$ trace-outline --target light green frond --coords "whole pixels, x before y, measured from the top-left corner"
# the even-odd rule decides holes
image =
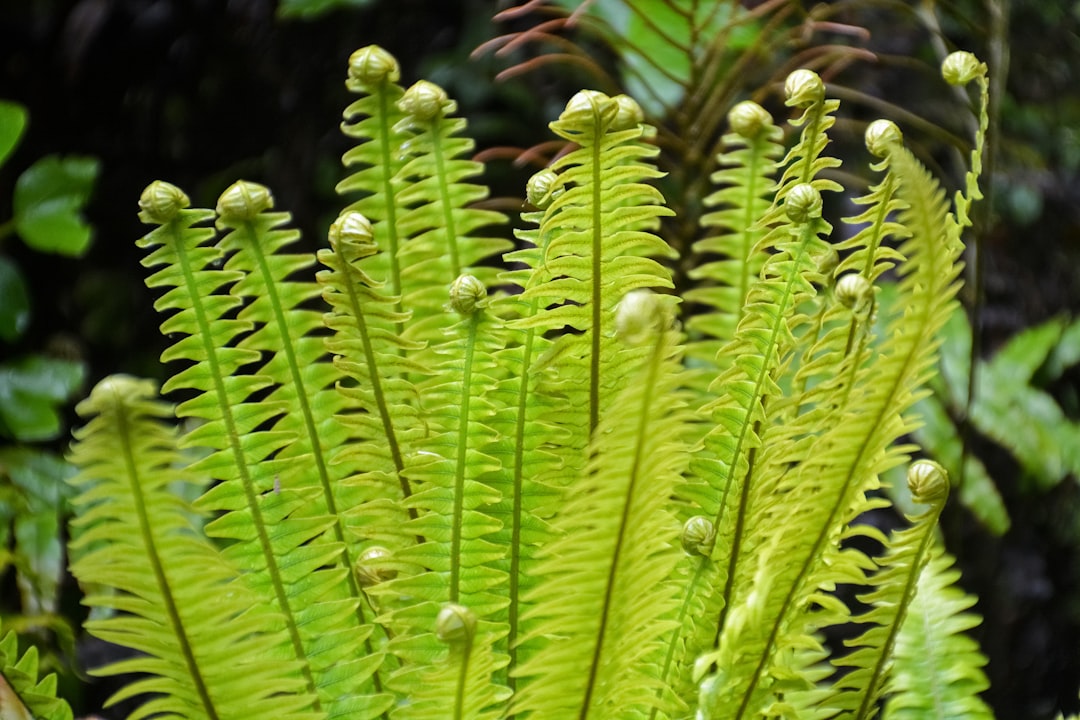
[[[751,284],[756,281],[767,256],[758,245],[768,229],[758,223],[769,208],[776,189],[775,175],[783,148],[780,143],[782,132],[765,109],[749,100],[734,107],[727,117],[732,130],[722,138],[726,150],[718,158],[719,170],[710,177],[718,189],[705,199],[706,207],[720,207],[703,216],[701,224],[713,234],[695,242],[694,251],[702,260],[689,273],[690,279],[708,282],[684,292],[684,301],[703,304],[709,310],[692,315],[687,322],[687,329],[694,341],[687,348],[688,359],[714,371],[718,349],[733,337],[742,315]]]
[[[671,248],[652,232],[660,217],[673,214],[663,204],[662,194],[646,182],[662,175],[648,162],[658,151],[642,141],[643,128],[635,118],[633,101],[626,97],[612,98],[594,91],[581,91],[569,101],[564,111],[551,127],[556,134],[580,146],[555,162],[551,168],[557,175],[539,230],[546,243],[542,266],[547,277],[525,289],[522,300],[539,300],[539,313],[514,325],[558,332],[568,327],[581,332],[561,334],[544,360],[554,365],[565,381],[583,383],[581,391],[568,399],[572,412],[585,412],[590,430],[596,427],[599,416],[619,388],[625,374],[619,363],[619,349],[613,335],[615,306],[631,289],[671,287],[670,272],[652,258],[674,256]]]
[[[0,637],[0,709],[5,720],[72,720],[73,714],[67,702],[57,696],[57,678],[54,673],[39,679],[37,648],[31,646],[20,657],[17,636],[12,630]]]
[[[450,285],[463,273],[473,274],[488,288],[494,284],[498,270],[484,263],[511,248],[505,239],[484,236],[478,231],[507,221],[501,213],[472,206],[487,197],[488,188],[470,181],[483,173],[483,166],[468,158],[474,150],[474,142],[464,135],[468,125],[464,119],[452,117],[457,105],[439,86],[426,81],[418,81],[405,92],[398,104],[404,115],[393,130],[403,134],[407,161],[398,174],[402,188],[396,199],[407,209],[397,219],[397,229],[402,237],[408,238],[399,251],[402,274],[401,294],[403,307],[412,313],[413,324],[409,336],[415,340],[438,340],[438,322],[431,331],[423,329],[425,318],[441,317]]]
[[[537,571],[540,581],[528,595],[530,631],[543,644],[520,668],[519,688],[513,711],[534,717],[591,718],[633,717],[654,707],[667,711],[670,698],[650,667],[662,658],[664,636],[674,629],[675,589],[668,580],[677,562],[675,544],[678,528],[665,506],[686,464],[687,452],[681,440],[685,417],[678,388],[682,380],[668,312],[656,298],[642,292],[629,295],[620,313],[622,337],[646,343],[648,352],[595,431],[587,472],[568,488],[565,503],[555,523],[560,536],[541,551]]]
[[[227,513],[208,525],[208,534],[237,541],[227,550],[232,561],[249,575],[247,582],[269,593],[288,632],[281,637],[281,653],[300,662],[309,693],[315,695],[317,684],[300,626],[319,611],[313,598],[326,596],[327,585],[341,580],[323,570],[304,578],[327,558],[336,558],[341,549],[301,549],[304,544],[327,531],[329,522],[290,516],[299,508],[317,501],[311,492],[288,486],[282,491],[279,462],[266,459],[296,439],[297,433],[259,427],[284,414],[288,403],[251,396],[275,384],[265,373],[235,374],[238,368],[262,359],[256,350],[237,347],[236,338],[254,329],[256,323],[232,316],[241,299],[223,293],[223,287],[237,284],[247,276],[244,270],[214,268],[226,254],[223,246],[206,244],[216,237],[211,229],[193,227],[194,223],[214,217],[208,210],[187,210],[188,199],[176,186],[155,182],[146,189],[141,201],[143,221],[160,225],[139,242],[142,247],[155,248],[143,264],[164,267],[147,279],[148,286],[172,288],[155,304],[159,311],[176,311],[163,322],[163,332],[182,334],[181,339],[164,353],[164,358],[194,363],[165,383],[168,390],[194,389],[197,394],[177,407],[177,415],[205,420],[181,440],[182,445],[208,447],[212,451],[191,469],[221,482],[198,501],[202,511]]]
[[[331,310],[323,316],[325,326],[335,332],[325,339],[326,349],[334,355],[334,365],[347,376],[336,387],[346,401],[339,414],[339,422],[348,429],[350,440],[336,459],[358,469],[357,474],[342,481],[359,492],[347,515],[352,532],[364,540],[393,548],[409,543],[409,536],[402,531],[401,523],[411,514],[400,503],[412,494],[411,483],[404,473],[406,459],[413,451],[414,444],[426,433],[419,394],[411,378],[422,377],[430,373],[408,357],[422,346],[404,340],[398,332],[409,316],[398,311],[399,297],[385,293],[382,284],[372,279],[363,269],[366,260],[377,254],[371,225],[361,213],[350,211],[342,215],[329,229],[330,248],[318,251],[318,259],[328,268],[316,275]]]
[[[799,140],[789,151],[782,162],[783,170],[775,197],[773,215],[778,209],[779,203],[786,198],[792,188],[803,183],[810,183],[820,192],[843,190],[839,183],[821,177],[823,171],[841,166],[840,159],[822,155],[829,142],[828,131],[835,123],[834,114],[839,107],[839,101],[827,97],[825,85],[818,74],[810,70],[799,69],[789,75],[785,82],[786,106],[804,109],[800,116],[789,121],[791,125],[802,129]]]
[[[989,75],[987,66],[969,52],[957,51],[947,56],[942,65],[942,73],[946,81],[952,85],[966,85],[973,80],[977,81],[979,92],[977,109],[978,125],[974,144],[970,156],[970,166],[965,176],[965,187],[956,193],[954,202],[957,223],[962,227],[971,227],[970,210],[972,204],[983,197],[979,187],[986,138],[989,122]]]
[[[918,578],[918,589],[896,641],[892,660],[893,668],[883,715],[884,720],[944,720],[948,718],[993,719],[993,712],[978,695],[990,685],[982,669],[987,662],[977,643],[964,633],[981,623],[981,618],[969,611],[976,599],[967,594],[956,583],[961,574],[953,566],[953,558],[936,543],[930,550],[931,559]]]
[[[239,347],[261,353],[261,372],[277,381],[266,400],[283,406],[287,410],[274,426],[275,431],[289,433],[293,438],[273,459],[277,495],[286,490],[302,500],[285,511],[301,520],[307,539],[325,532],[327,544],[297,545],[283,554],[305,558],[312,568],[328,565],[307,577],[297,577],[298,590],[307,583],[323,592],[321,607],[293,608],[297,615],[306,614],[317,622],[301,622],[316,679],[332,718],[352,712],[359,706],[379,715],[391,700],[380,694],[380,679],[372,674],[379,666],[372,624],[353,569],[360,549],[347,529],[347,511],[358,506],[358,490],[341,481],[354,470],[338,457],[348,435],[337,417],[345,402],[334,386],[343,375],[332,363],[325,360],[324,339],[313,332],[322,327],[322,313],[302,307],[322,293],[317,283],[292,280],[291,276],[315,263],[310,255],[284,254],[281,250],[298,239],[297,231],[281,229],[290,215],[270,212],[274,202],[268,188],[240,180],[224,192],[218,202],[218,226],[226,233],[218,243],[229,255],[224,269],[244,272],[244,277],[230,288],[230,293],[246,301],[237,318],[252,323],[255,330],[240,341]],[[207,533],[231,537],[235,518],[226,516],[208,526]],[[368,706],[358,699],[371,692]],[[326,642],[330,635],[339,639],[335,644]],[[259,558],[245,549],[245,556]]]
[[[71,458],[80,471],[71,482],[82,490],[75,504],[82,508],[76,523],[83,528],[74,545],[87,549],[71,567],[79,580],[115,588],[119,593],[89,595],[85,603],[123,611],[113,617],[87,623],[87,629],[100,638],[139,650],[140,654],[97,671],[104,674],[139,672],[148,674],[114,695],[110,702],[145,693],[154,694],[130,717],[225,718],[267,717],[326,718],[306,684],[298,662],[279,660],[277,650],[284,632],[276,613],[265,607],[240,580],[236,570],[195,530],[190,509],[168,490],[171,483],[192,483],[192,478],[181,470],[175,432],[164,422],[172,415],[171,408],[157,400],[152,383],[121,376],[104,379],[78,408],[88,423],[76,432]]]
[[[585,427],[568,428],[557,378],[551,368],[537,370],[538,360],[552,344],[537,328],[506,328],[506,346],[497,352],[496,361],[506,375],[500,379],[491,396],[497,410],[490,423],[500,439],[489,451],[500,461],[503,471],[490,475],[487,482],[502,498],[489,512],[503,523],[494,540],[506,548],[506,559],[499,567],[508,573],[507,635],[505,645],[508,657],[506,682],[512,690],[517,686],[515,670],[534,650],[529,643],[518,642],[529,626],[522,619],[529,606],[524,599],[536,582],[534,571],[537,550],[556,536],[548,521],[557,513],[562,493],[561,488],[581,469],[573,464],[584,456],[571,440],[584,435]],[[501,274],[501,282],[523,288],[543,275],[542,256],[544,246],[538,228],[543,212],[522,212],[522,221],[531,226],[516,233],[526,246],[503,257],[507,265],[520,267]],[[491,310],[506,319],[531,318],[538,312],[538,299],[524,300],[517,294],[499,296]],[[551,199],[546,188],[539,192],[538,185],[556,178],[554,172],[544,169],[529,182],[528,195],[532,202],[545,206]]]
[[[346,107],[341,130],[358,143],[343,156],[342,161],[346,168],[358,166],[357,170],[339,183],[336,189],[342,195],[358,192],[363,195],[347,207],[345,211],[360,212],[372,222],[376,241],[381,252],[368,257],[363,264],[364,270],[388,284],[390,294],[398,297],[396,309],[400,311],[400,297],[402,293],[400,254],[404,239],[397,223],[406,208],[399,196],[406,182],[400,175],[406,159],[403,146],[407,138],[393,129],[403,119],[404,113],[397,105],[404,91],[398,83],[400,73],[396,59],[384,49],[376,45],[369,45],[351,54],[346,85],[350,91],[363,96]]]
[[[908,518],[912,525],[890,535],[884,556],[876,560],[879,569],[869,577],[873,590],[859,596],[860,602],[870,606],[870,610],[854,618],[854,622],[866,628],[859,636],[844,643],[853,651],[833,663],[848,670],[833,684],[837,694],[829,700],[829,706],[841,712],[837,717],[864,720],[877,717],[878,705],[890,676],[893,651],[909,610],[913,605],[920,577],[929,561],[937,530],[937,522],[949,493],[949,480],[942,467],[929,461],[918,461],[908,469],[908,485],[918,502],[930,505],[918,516]]]
[[[502,496],[486,482],[503,468],[490,450],[499,438],[489,424],[496,412],[492,402],[495,386],[493,353],[504,347],[499,319],[488,310],[484,286],[476,277],[462,275],[450,291],[450,310],[444,312],[447,321],[460,317],[446,332],[446,340],[429,354],[439,360],[433,377],[419,386],[431,432],[415,445],[415,452],[406,461],[405,473],[415,489],[404,505],[417,513],[415,518],[403,524],[404,531],[424,541],[395,551],[393,561],[399,575],[369,589],[384,614],[380,619],[390,630],[389,651],[399,655],[403,664],[392,679],[394,688],[410,696],[418,687],[419,678],[442,651],[432,631],[442,604],[449,603],[464,606],[479,619],[478,631],[495,639],[505,637],[506,571],[500,568],[507,550],[493,541],[503,525],[489,510]]]

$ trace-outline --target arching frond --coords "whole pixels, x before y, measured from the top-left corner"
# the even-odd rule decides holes
[[[140,651],[139,655],[96,671],[102,674],[138,672],[147,674],[113,696],[110,702],[145,693],[153,694],[130,718],[165,717],[220,720],[246,717],[325,718],[296,660],[281,660],[277,650],[285,633],[278,613],[270,609],[243,583],[236,569],[196,532],[191,513],[168,488],[171,483],[192,483],[192,477],[181,470],[175,431],[164,422],[173,414],[170,407],[158,401],[152,383],[117,375],[103,380],[78,408],[88,423],[77,431],[70,458],[80,471],[71,482],[82,491],[75,503],[83,509],[76,522],[83,528],[75,544],[87,549],[71,569],[78,579],[117,589],[118,593],[90,595],[85,603],[123,611],[111,617],[88,622],[87,629],[99,637]]]
[[[905,718],[924,720],[954,718],[994,718],[992,711],[979,696],[989,685],[982,668],[987,662],[976,642],[964,633],[981,623],[981,618],[969,611],[976,601],[956,584],[960,574],[953,566],[953,558],[937,543],[930,549],[931,559],[918,578],[918,588],[894,647],[892,673],[883,715],[884,720],[899,720]]]

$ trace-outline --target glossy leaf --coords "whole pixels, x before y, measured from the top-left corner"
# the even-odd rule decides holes
[[[92,192],[99,170],[99,163],[95,158],[74,156],[63,157],[49,156],[39,160],[21,174],[16,183],[13,202],[15,228],[26,244],[36,250],[75,257],[81,256],[89,247],[92,231],[82,216],[82,211]]]

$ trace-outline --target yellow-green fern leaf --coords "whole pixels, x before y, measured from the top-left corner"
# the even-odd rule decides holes
[[[756,280],[767,257],[758,244],[768,230],[758,222],[768,209],[776,189],[775,175],[782,150],[780,143],[782,133],[766,110],[752,101],[744,101],[733,108],[727,117],[732,131],[723,137],[726,150],[717,158],[721,168],[711,176],[712,183],[721,187],[705,199],[706,206],[719,208],[702,217],[702,225],[715,233],[694,243],[694,252],[708,260],[697,265],[688,273],[692,279],[712,283],[707,286],[697,286],[684,293],[684,301],[706,305],[710,311],[693,315],[687,322],[687,329],[694,340],[687,348],[688,358],[702,363],[705,368],[714,369],[718,351],[723,343],[732,339],[742,315],[751,284]]]
[[[987,662],[977,643],[964,633],[981,624],[981,618],[969,611],[976,600],[956,584],[961,574],[953,567],[954,559],[937,543],[931,549],[931,559],[918,578],[918,589],[896,641],[892,659],[893,666],[883,716],[884,720],[943,720],[950,718],[993,719],[993,712],[978,695],[990,686],[982,669]]]
[[[595,430],[587,471],[568,488],[566,500],[554,525],[561,535],[541,551],[536,571],[541,579],[529,595],[528,619],[535,621],[528,631],[543,644],[522,666],[513,711],[534,717],[599,718],[633,717],[655,707],[665,712],[671,707],[669,695],[651,667],[662,658],[664,635],[674,630],[675,588],[668,580],[676,565],[677,524],[665,507],[686,464],[687,450],[682,440],[686,418],[678,388],[682,381],[669,311],[653,294],[638,290],[625,298],[619,309],[618,334],[629,343],[640,343],[647,352]]]
[[[226,232],[218,244],[229,255],[224,269],[241,271],[245,276],[229,288],[230,294],[246,300],[238,319],[252,323],[255,329],[240,341],[239,348],[260,352],[260,372],[276,380],[267,400],[287,409],[273,429],[290,433],[293,438],[273,459],[276,489],[303,493],[304,502],[290,511],[328,540],[291,549],[294,569],[302,558],[313,564],[319,559],[326,567],[306,578],[326,592],[318,606],[301,609],[319,620],[303,624],[309,656],[315,651],[313,671],[331,718],[359,711],[381,714],[392,699],[382,694],[380,677],[372,674],[382,661],[373,637],[372,616],[353,570],[359,553],[358,540],[347,531],[349,510],[359,507],[360,490],[341,481],[355,469],[340,456],[347,434],[337,416],[346,401],[334,386],[342,378],[341,371],[325,359],[324,338],[314,333],[323,328],[323,313],[303,307],[322,292],[316,282],[291,279],[314,264],[314,256],[280,252],[299,238],[297,231],[282,228],[290,219],[288,213],[272,212],[273,199],[267,187],[239,180],[219,197],[217,226]],[[247,538],[240,516],[226,515],[210,524],[206,530],[216,536]]]
[[[403,470],[414,445],[426,432],[418,390],[410,379],[430,374],[408,356],[423,346],[404,340],[397,331],[409,317],[396,309],[400,298],[383,291],[383,284],[372,279],[363,268],[367,259],[378,254],[371,223],[360,213],[351,211],[344,213],[329,229],[330,248],[318,251],[318,259],[328,268],[316,275],[331,311],[324,315],[324,324],[335,333],[326,338],[326,349],[334,354],[334,364],[348,377],[336,386],[347,402],[338,415],[340,423],[348,428],[350,441],[337,459],[359,469],[356,475],[343,481],[363,493],[348,514],[350,530],[364,540],[396,548],[411,541],[400,525],[410,514],[401,503],[412,495],[412,485]]]
[[[240,579],[239,573],[194,527],[190,508],[169,490],[171,482],[192,483],[191,476],[182,471],[175,430],[167,424],[172,408],[157,400],[153,383],[122,376],[104,379],[77,409],[88,421],[76,434],[70,458],[80,471],[71,482],[82,490],[77,500],[79,533],[74,549],[86,548],[71,568],[78,580],[114,588],[118,592],[88,595],[85,603],[122,611],[111,618],[87,622],[87,629],[97,637],[141,651],[137,656],[95,671],[102,674],[139,672],[147,675],[114,694],[109,703],[144,693],[153,694],[129,718],[166,717],[219,720],[254,717],[325,718],[296,661],[282,661],[277,653],[284,631],[276,613],[260,603]]]
[[[504,716],[500,708],[509,695],[508,691],[492,684],[489,680],[505,661],[505,656],[497,655],[493,647],[493,635],[482,631],[477,624],[477,618],[468,607],[452,603],[442,606],[435,622],[434,635],[445,650],[439,651],[430,668],[422,675],[410,696],[392,715],[393,720],[494,720]]]
[[[397,231],[406,241],[399,250],[402,277],[400,292],[404,309],[412,313],[411,339],[437,341],[446,293],[453,282],[464,272],[476,276],[487,288],[493,285],[498,271],[484,263],[511,247],[507,240],[478,234],[484,228],[507,222],[503,214],[471,206],[488,195],[487,188],[469,181],[481,174],[483,166],[468,158],[474,149],[474,142],[464,135],[468,125],[464,119],[452,117],[457,105],[443,89],[431,82],[421,80],[405,91],[397,105],[404,114],[393,130],[403,134],[407,161],[396,176],[403,187],[395,199],[407,209],[397,218]],[[424,329],[424,320],[435,316],[431,331]]]
[[[138,243],[153,250],[142,263],[161,268],[147,279],[148,286],[170,288],[154,305],[161,312],[174,312],[162,323],[163,332],[182,337],[163,354],[163,360],[192,362],[166,382],[166,390],[196,390],[195,396],[178,405],[177,415],[204,421],[180,440],[184,447],[207,447],[211,451],[191,469],[221,482],[198,501],[203,510],[227,513],[210,524],[209,532],[235,541],[227,551],[241,569],[252,574],[245,579],[266,592],[287,631],[281,638],[280,654],[298,661],[309,692],[315,695],[322,676],[315,668],[328,662],[310,657],[315,627],[307,618],[326,615],[319,601],[332,599],[326,587],[341,584],[341,574],[318,569],[341,554],[340,547],[307,545],[330,528],[334,521],[326,517],[299,517],[295,511],[318,503],[318,490],[298,487],[290,478],[288,461],[267,460],[299,437],[294,430],[262,429],[288,410],[287,402],[252,395],[275,385],[271,376],[257,372],[237,373],[237,369],[262,360],[259,351],[238,347],[238,338],[254,329],[255,322],[234,317],[241,300],[220,290],[244,280],[247,271],[233,268],[217,269],[226,250],[214,243],[214,230],[198,225],[214,217],[211,211],[189,209],[187,196],[176,187],[159,181],[148,186],[140,202],[142,220],[158,226]],[[327,698],[341,695],[332,689],[324,694]],[[351,672],[349,681],[364,674]],[[307,637],[300,626],[309,626]]]
[[[523,294],[523,300],[539,299],[540,312],[514,324],[555,332],[571,327],[581,334],[567,333],[558,338],[544,362],[554,363],[562,378],[583,388],[568,398],[568,412],[582,414],[590,431],[621,386],[625,373],[620,366],[620,350],[613,334],[615,306],[627,292],[640,288],[672,287],[669,271],[652,258],[674,256],[674,251],[652,232],[660,217],[674,214],[664,206],[662,194],[646,182],[662,175],[648,163],[658,150],[642,141],[641,109],[625,95],[613,99],[594,91],[581,91],[569,101],[564,111],[551,127],[556,134],[580,146],[556,161],[551,168],[557,173],[550,204],[545,208],[539,232],[547,243],[542,264],[547,277],[529,285]]]
[[[839,710],[837,717],[861,720],[877,717],[879,701],[889,682],[893,652],[910,607],[914,607],[920,577],[930,558],[936,535],[938,518],[948,497],[949,479],[943,469],[935,463],[923,460],[912,464],[908,470],[908,484],[914,501],[930,506],[916,517],[909,517],[912,526],[892,533],[888,540],[885,555],[877,560],[878,570],[869,577],[872,590],[859,596],[861,602],[872,607],[869,611],[853,618],[854,622],[867,627],[858,637],[844,642],[854,650],[833,663],[848,670],[833,684],[837,694],[827,701],[830,709]]]

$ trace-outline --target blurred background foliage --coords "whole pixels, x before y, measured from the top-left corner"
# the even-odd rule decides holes
[[[806,64],[820,71],[845,106],[832,153],[861,155],[861,129],[879,115],[894,118],[922,157],[958,185],[955,160],[970,136],[966,97],[951,93],[936,77],[936,62],[954,46],[973,51],[996,69],[995,133],[965,300],[968,315],[955,318],[943,336],[943,374],[922,406],[928,424],[916,439],[953,469],[961,490],[944,517],[944,532],[985,619],[979,639],[991,660],[989,701],[1001,718],[1052,718],[1059,710],[1076,711],[1080,669],[1080,347],[1080,91],[1080,2],[1031,0],[888,0],[679,2],[696,24],[658,0],[513,2],[462,0],[20,0],[0,3],[0,326],[0,622],[43,648],[43,663],[61,672],[61,688],[79,714],[97,712],[106,692],[83,674],[111,651],[80,636],[79,591],[64,571],[65,451],[72,400],[108,372],[160,376],[161,339],[133,240],[143,234],[135,206],[143,186],[158,178],[178,184],[206,207],[237,177],[268,184],[314,250],[340,205],[333,191],[346,143],[336,125],[347,101],[343,71],[352,49],[379,42],[401,60],[404,84],[425,76],[456,97],[487,166],[493,206],[516,212],[526,178],[554,152],[546,125],[580,87],[633,91],[656,125],[669,176],[663,190],[688,220],[664,229],[674,243],[702,210],[696,179],[708,172],[727,108],[750,96],[785,118],[776,86],[793,67]],[[678,47],[696,48],[717,63],[713,77],[687,63]],[[709,123],[690,122],[683,111],[692,105]]]

